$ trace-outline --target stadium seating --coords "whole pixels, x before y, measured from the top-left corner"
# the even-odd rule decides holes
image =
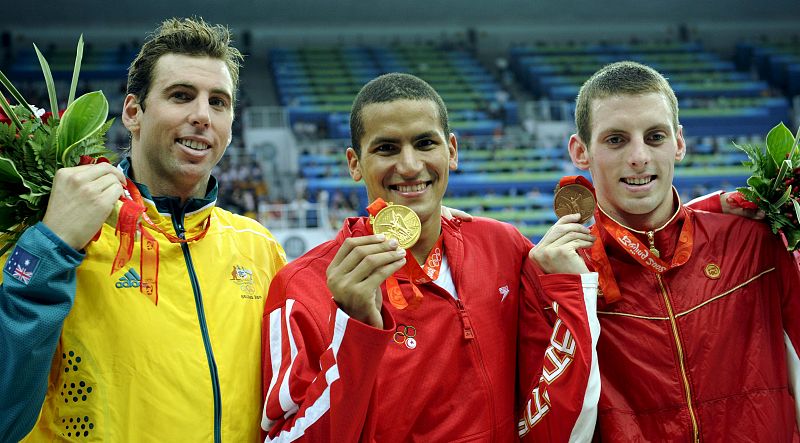
[[[369,47],[272,49],[268,56],[279,102],[287,107],[291,125],[299,122],[316,124],[330,138],[349,138],[349,113],[353,98],[364,83],[381,74],[389,72],[408,72],[419,76],[432,84],[443,97],[447,105],[452,129],[461,135],[490,135],[501,131],[504,124],[517,123],[516,103],[507,99],[494,77],[465,50],[445,49],[423,45],[397,45],[389,47]]]

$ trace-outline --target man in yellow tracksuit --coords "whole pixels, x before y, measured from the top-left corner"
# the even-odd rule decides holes
[[[130,156],[116,167],[104,163],[62,169],[56,175],[45,219],[25,232],[4,263],[0,297],[0,441],[141,441],[257,441],[261,408],[260,335],[263,306],[271,278],[286,261],[284,251],[267,230],[254,221],[216,207],[217,183],[210,173],[229,145],[241,53],[230,45],[230,33],[225,27],[208,25],[200,19],[167,20],[145,44],[130,69],[122,120],[131,133]],[[113,228],[103,223],[112,211],[128,178],[140,189],[149,222],[143,225],[159,245],[157,259],[158,302],[140,292],[141,281],[139,241],[128,264],[110,274],[119,243]],[[102,234],[96,243],[90,240],[102,228]],[[153,264],[154,255],[143,261]]]

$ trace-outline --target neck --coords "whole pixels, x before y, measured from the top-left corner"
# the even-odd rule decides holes
[[[148,169],[142,164],[131,156],[131,167],[129,171],[129,176],[136,182],[147,186],[149,192],[152,197],[177,197],[183,205],[191,198],[203,198],[207,189],[209,178],[191,184],[175,183],[166,179],[163,180],[152,174],[148,174]]]
[[[665,227],[677,214],[681,204],[677,191],[673,188],[672,206],[666,206],[670,211],[660,210],[658,209],[652,212],[645,214],[624,214],[608,211],[598,202],[598,208],[608,217],[620,225],[633,232],[644,233],[648,231],[658,231]]]
[[[433,248],[441,232],[441,216],[437,214],[433,219],[425,222],[422,226],[420,237],[410,251],[418,263],[421,264],[427,260],[428,255]]]

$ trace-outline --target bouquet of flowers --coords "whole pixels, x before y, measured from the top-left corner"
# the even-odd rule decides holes
[[[83,39],[81,35],[78,44],[70,91],[66,109],[60,113],[53,78],[48,64],[38,47],[34,45],[46,82],[51,111],[47,113],[29,104],[0,70],[0,83],[18,104],[12,105],[0,89],[0,195],[0,256],[13,246],[25,229],[43,219],[47,206],[54,176],[58,168],[75,166],[81,163],[91,162],[99,157],[114,158],[114,153],[105,147],[105,135],[114,120],[108,120],[108,103],[102,92],[98,91],[88,93],[75,99],[83,50]]]
[[[747,187],[737,188],[747,201],[743,207],[763,210],[773,233],[782,232],[787,242],[787,248],[792,252],[800,247],[800,153],[798,146],[800,131],[794,136],[784,124],[780,123],[769,131],[764,148],[748,145],[736,146],[747,154],[750,160],[743,163],[753,169],[753,174],[747,181]]]

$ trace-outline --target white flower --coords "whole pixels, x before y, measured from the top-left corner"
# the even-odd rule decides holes
[[[45,109],[41,109],[37,107],[34,105],[30,105],[34,113],[34,115],[40,118],[46,113]]]

